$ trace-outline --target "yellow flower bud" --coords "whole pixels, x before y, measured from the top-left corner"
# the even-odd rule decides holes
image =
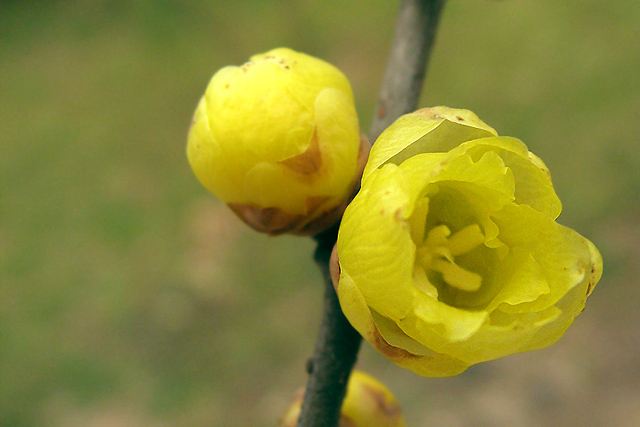
[[[188,138],[187,153],[192,169],[201,183],[221,200],[229,205],[239,217],[257,230],[273,234],[288,232],[299,234],[314,234],[330,226],[340,217],[357,181],[358,156],[366,156],[368,142],[361,140],[351,87],[345,76],[338,69],[323,61],[283,47],[253,57],[245,65],[224,67],[213,76],[196,110]]]
[[[519,140],[500,136],[469,111],[435,107],[403,116],[385,131],[373,146],[363,177],[361,190],[346,210],[341,224],[337,245],[339,268],[334,268],[334,278],[339,275],[337,290],[344,313],[355,328],[377,349],[399,365],[425,376],[447,376],[459,374],[473,364],[520,352],[546,347],[556,342],[584,308],[586,299],[602,275],[602,257],[591,242],[574,231],[555,222],[562,209],[545,164]]]
[[[405,427],[406,423],[396,399],[386,386],[374,378],[360,371],[353,371],[350,377],[345,398],[341,410],[341,416],[339,422],[339,427]],[[296,398],[287,411],[280,423],[281,427],[295,427],[299,417],[304,396],[304,389],[300,389],[297,394]]]

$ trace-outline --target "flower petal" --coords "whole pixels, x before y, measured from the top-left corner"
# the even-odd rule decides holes
[[[334,88],[321,90],[315,101],[315,126],[319,147],[321,168],[318,172],[323,178],[315,181],[313,187],[314,195],[339,195],[341,199],[346,191],[351,191],[351,186],[346,184],[353,182],[356,174],[358,155],[360,143],[358,118],[352,98],[345,92]]]
[[[414,298],[414,309],[403,318],[397,320],[398,326],[409,336],[420,342],[429,342],[432,349],[441,353],[437,346],[431,346],[435,337],[442,343],[462,342],[466,340],[478,331],[488,317],[488,313],[481,311],[472,311],[450,306],[434,299],[424,294],[417,294]]]
[[[409,228],[404,212],[409,202],[403,175],[397,166],[389,164],[378,170],[368,178],[367,185],[346,209],[339,232],[337,250],[341,266],[354,280],[370,306],[385,317],[402,318],[411,308],[411,295],[415,290],[412,284],[412,274],[416,248],[411,238]]]
[[[501,307],[502,310],[512,312],[522,312],[541,311],[553,305],[572,288],[583,282],[587,272],[591,270],[592,256],[586,239],[574,231],[558,224],[550,217],[541,213],[526,205],[517,205],[513,204],[507,206],[492,217],[500,229],[500,239],[508,246],[512,248],[525,248],[529,250],[534,260],[543,268],[539,271],[549,285],[549,292],[542,294],[535,300],[508,307]],[[522,288],[530,285],[530,280],[525,280],[518,285],[516,281],[511,283]],[[503,296],[516,290],[506,290]]]
[[[236,195],[234,190],[242,185],[242,175],[237,168],[229,167],[228,162],[224,162],[221,148],[211,132],[207,115],[207,103],[205,97],[202,97],[194,114],[192,125],[189,133],[187,147],[187,156],[196,176],[203,186],[212,192],[217,194],[220,199],[225,202],[233,200]]]
[[[420,110],[401,117],[382,133],[378,139],[379,143],[374,144],[363,177],[367,176],[374,170],[387,163],[400,164],[405,160],[417,154],[424,153],[446,152],[465,141],[497,135],[496,131],[484,123],[473,113],[467,110],[462,110],[445,107],[434,107]]]
[[[416,342],[412,343],[411,337],[404,336],[393,322],[376,313],[376,321],[374,321],[373,315],[359,289],[348,274],[342,272],[338,288],[338,295],[343,312],[354,328],[378,351],[400,366],[410,369],[420,375],[431,377],[441,377],[457,375],[466,370],[471,365],[449,355],[437,353],[425,348]],[[388,337],[395,345],[388,343],[384,337]],[[409,348],[417,352],[412,354]]]
[[[562,210],[561,203],[556,194],[552,184],[549,171],[541,160],[527,149],[526,145],[517,139],[508,137],[490,137],[468,142],[462,145],[472,157],[479,157],[485,155],[490,149],[499,155],[505,166],[512,170],[515,180],[515,201],[519,204],[526,204],[541,212],[546,214],[556,220]]]

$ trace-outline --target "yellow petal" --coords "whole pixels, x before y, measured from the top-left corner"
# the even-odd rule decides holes
[[[431,340],[424,338],[437,336],[441,343],[461,342],[470,338],[482,325],[488,317],[488,313],[480,311],[472,311],[450,306],[423,294],[417,294],[414,298],[414,308],[407,316],[397,321],[399,327],[409,336],[422,343],[429,342],[429,348],[441,353],[438,346],[431,346]]]
[[[343,217],[338,237],[337,248],[341,268],[351,276],[372,308],[385,316],[399,318],[405,315],[411,308],[410,296],[415,290],[412,284],[412,275],[416,248],[411,238],[409,227],[404,211],[409,201],[404,185],[404,177],[396,165],[387,165],[370,176],[366,185],[347,208]]]
[[[549,285],[549,292],[530,302],[524,302],[508,309],[521,312],[540,311],[553,305],[572,288],[582,282],[591,268],[591,254],[586,240],[574,231],[556,223],[549,217],[526,205],[513,205],[507,206],[493,217],[500,229],[500,238],[507,246],[515,248],[528,248],[533,258],[541,267],[540,272]],[[530,280],[525,280],[520,283],[521,287],[529,286]]]
[[[340,278],[338,289],[338,295],[343,312],[354,328],[379,352],[387,357],[400,366],[410,369],[420,375],[431,377],[440,377],[457,375],[465,371],[471,365],[446,354],[440,354],[430,350],[425,354],[421,354],[426,350],[419,344],[406,336],[402,337],[394,323],[386,323],[384,317],[377,314],[378,323],[374,322],[373,316],[363,296],[349,275],[342,272]],[[395,345],[389,344],[383,336],[388,337]],[[411,353],[408,348],[418,352],[418,354]]]
[[[464,149],[473,156],[479,157],[491,150],[498,154],[506,166],[513,172],[515,181],[515,190],[514,194],[516,203],[521,204],[526,204],[541,212],[546,214],[555,219],[559,216],[562,208],[561,203],[554,190],[549,171],[541,160],[527,149],[526,145],[517,139],[508,137],[491,137],[480,139],[463,144]]]
[[[452,109],[447,107],[434,107],[416,111],[401,117],[382,133],[372,148],[369,161],[363,175],[365,177],[374,170],[386,163],[400,164],[405,160],[417,154],[424,153],[446,152],[463,142],[489,136],[497,135],[494,129],[485,124],[474,114],[467,110]]]

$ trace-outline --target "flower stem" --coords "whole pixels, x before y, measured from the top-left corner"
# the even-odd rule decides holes
[[[309,378],[297,427],[337,427],[349,376],[357,357],[362,338],[345,317],[341,310],[338,298],[332,284],[329,268],[331,252],[337,238],[338,224],[315,237],[318,244],[314,257],[322,272],[325,283],[324,305],[322,321],[314,353],[308,364]],[[375,141],[381,132],[400,116],[414,110],[418,103],[424,79],[429,54],[434,41],[439,19],[445,0],[404,0],[400,7],[389,59],[370,133],[370,141]]]

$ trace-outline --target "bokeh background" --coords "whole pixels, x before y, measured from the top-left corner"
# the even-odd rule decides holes
[[[193,111],[213,71],[225,65],[242,63],[252,54],[285,45],[324,58],[341,68],[352,82],[363,129],[368,129],[388,53],[398,1],[381,0],[275,1],[61,0],[24,2],[1,0],[0,9],[0,425],[4,427],[253,426],[274,426],[296,389],[305,383],[304,362],[312,351],[319,322],[323,284],[311,257],[313,245],[309,239],[289,237],[269,238],[250,231],[197,183],[184,155],[186,134]],[[358,367],[381,378],[399,398],[410,426],[639,426],[640,414],[640,3],[634,1],[570,0],[504,1],[448,0],[433,53],[421,105],[446,105],[471,109],[502,134],[520,137],[548,164],[565,209],[559,220],[593,240],[604,255],[605,272],[585,311],[560,342],[551,348],[478,365],[456,378],[427,380],[395,366],[364,344]]]

